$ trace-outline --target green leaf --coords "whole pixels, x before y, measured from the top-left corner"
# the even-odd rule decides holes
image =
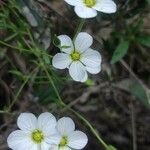
[[[149,104],[150,99],[149,101],[150,96],[149,98],[149,92],[144,89],[139,83],[134,83],[136,84],[132,84],[129,88],[130,88],[130,92],[141,102],[145,105],[145,106],[150,108],[150,102]]]
[[[114,88],[115,87],[116,87],[126,91],[130,93],[138,99],[136,100],[138,100],[142,103],[147,107],[150,108],[150,90],[148,89],[143,88],[143,86],[141,84],[134,80],[130,78],[126,78],[128,79],[123,79],[123,80],[112,84]]]
[[[17,77],[18,79],[23,80],[27,77],[26,76],[22,74],[23,73],[17,70],[10,70],[9,73],[10,73]]]
[[[54,35],[53,42],[53,43],[56,47],[60,47],[60,41],[57,36],[58,35]]]
[[[150,47],[150,36],[148,35],[142,35],[138,37],[137,40],[138,42],[145,46]]]
[[[46,64],[50,64],[50,59],[48,55],[44,54],[43,53],[43,58]]]
[[[62,48],[66,49],[71,47],[72,46],[68,46],[64,45],[59,48],[63,49]]]
[[[6,54],[6,49],[2,48],[4,49],[0,49],[0,60],[4,58]]]
[[[148,4],[149,6],[150,4],[150,0],[146,0]]]
[[[38,97],[40,103],[44,105],[46,105],[52,103],[59,103],[57,95],[53,87],[49,85],[49,81],[46,80],[42,78],[38,78],[34,81],[38,84],[35,84],[34,90],[33,94],[34,92],[34,96],[35,94],[37,98]],[[54,83],[58,91],[58,92],[62,91],[63,86],[62,85],[60,82],[60,80],[58,81],[54,78],[53,79]],[[41,82],[47,82],[43,85],[41,85],[40,81]],[[52,77],[54,77],[54,75],[55,74],[51,74]],[[39,85],[38,83],[39,81]]]
[[[111,64],[113,64],[119,61],[120,60],[126,55],[129,48],[129,41],[122,41],[117,47],[113,54],[111,61]]]
[[[16,70],[10,70],[9,73],[11,73],[17,76],[21,76],[22,78],[23,75],[20,71]]]
[[[107,147],[107,150],[117,150],[114,146],[110,145]]]
[[[42,104],[48,104],[54,102],[56,103],[58,100],[57,96],[54,91],[52,87],[49,87],[51,86],[40,88],[42,87],[37,85],[36,89],[35,87],[36,90],[34,94],[39,98],[39,102]]]

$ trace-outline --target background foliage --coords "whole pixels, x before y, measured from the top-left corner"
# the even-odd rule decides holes
[[[95,49],[99,50],[103,57],[102,71],[99,75],[90,76],[89,80],[83,84],[72,81],[68,75],[67,72],[56,70],[51,66],[51,62],[52,56],[58,52],[56,35],[67,34],[73,37],[80,20],[74,13],[72,8],[63,1],[59,0],[53,0],[49,1],[43,0],[15,0],[8,1],[6,0],[0,0],[0,140],[0,150],[7,149],[6,139],[9,133],[16,128],[15,121],[20,112],[29,111],[38,114],[44,111],[50,111],[58,116],[67,115],[72,116],[80,128],[87,132],[89,137],[89,144],[85,149],[90,149],[99,150],[103,148],[96,138],[97,132],[109,145],[108,150],[115,150],[115,146],[119,150],[149,150],[150,146],[149,136],[150,128],[149,126],[150,122],[149,114],[150,100],[150,78],[149,74],[150,68],[150,54],[149,50],[150,44],[150,28],[149,23],[150,19],[149,8],[150,0],[116,0],[118,8],[117,13],[110,15],[100,13],[95,19],[86,20],[83,30],[94,36],[95,42],[93,46]],[[97,130],[90,127],[89,123]],[[81,117],[78,112],[83,115]]]

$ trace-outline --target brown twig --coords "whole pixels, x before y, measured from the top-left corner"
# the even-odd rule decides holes
[[[137,76],[128,65],[124,60],[120,60],[120,62],[127,70],[137,81],[141,84],[143,88],[147,90],[149,88],[143,83],[144,82],[137,77]]]
[[[87,92],[85,92],[79,97],[72,102],[67,105],[68,106],[65,106],[69,108],[64,108],[62,111],[63,113],[66,109],[70,108],[78,103],[78,102],[82,100],[86,100],[91,94],[99,91],[99,89],[100,89],[110,84],[108,83],[110,82],[105,82],[103,83],[99,84],[101,85],[89,87],[86,91]]]
[[[137,150],[137,136],[136,129],[135,116],[135,110],[133,102],[131,102],[131,118],[132,130],[133,144],[133,150]]]

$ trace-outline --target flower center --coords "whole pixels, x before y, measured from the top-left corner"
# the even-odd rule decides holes
[[[84,0],[85,5],[88,7],[92,7],[96,4],[96,0]]]
[[[44,140],[44,136],[42,132],[43,131],[38,130],[34,130],[36,131],[32,132],[32,140],[36,143],[40,143]]]
[[[80,53],[76,51],[72,53],[71,56],[71,57],[73,61],[76,61],[80,60]]]
[[[68,143],[68,138],[65,136],[63,136],[60,142],[59,147],[63,147],[67,145]]]

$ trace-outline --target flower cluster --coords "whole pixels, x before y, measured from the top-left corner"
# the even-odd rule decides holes
[[[60,44],[61,50],[63,52],[56,54],[53,58],[52,63],[55,68],[62,69],[68,68],[69,69],[69,73],[70,75],[75,81],[84,82],[86,81],[88,77],[87,72],[88,72],[92,74],[96,74],[100,72],[101,68],[101,56],[99,52],[90,48],[93,42],[93,38],[88,33],[82,32],[78,34],[74,42],[66,35],[62,35],[58,36],[59,41],[60,39],[61,46]]]
[[[14,131],[9,135],[7,140],[9,148],[13,150],[70,150],[74,149],[78,150],[83,149],[86,145],[88,141],[87,135],[80,131],[76,131],[75,129],[75,125],[72,119],[68,117],[64,117],[56,121],[56,119],[51,113],[45,112],[47,113],[43,113],[37,118],[31,113],[23,113],[18,117],[17,124],[19,128],[19,130]]]
[[[60,48],[62,52],[57,54],[53,57],[52,64],[55,68],[61,69],[65,69],[67,68],[69,69],[69,73],[73,80],[80,82],[84,82],[88,79],[88,75],[87,72],[88,72],[92,74],[96,74],[100,72],[101,70],[101,63],[102,61],[100,53],[90,48],[93,42],[93,39],[88,33],[82,32],[77,35],[76,40],[72,41],[67,35],[61,35],[57,37],[60,41]],[[73,6],[76,13],[80,18],[92,18],[97,16],[97,11],[100,11],[106,13],[112,13],[116,12],[116,4],[111,0],[65,0],[67,3]]]
[[[19,149],[26,150],[78,150],[83,149],[86,145],[88,141],[86,134],[80,131],[75,131],[75,125],[72,119],[68,117],[63,117],[57,121],[55,117],[50,113],[46,112],[47,113],[43,113],[37,118],[31,113],[23,113],[18,117],[17,124],[19,129],[13,132],[9,135],[7,140],[9,148],[16,150],[21,150]],[[81,82],[85,82],[88,77],[87,71],[92,74],[98,74],[101,70],[101,64],[102,60],[99,52],[91,48],[92,44],[93,44],[93,40],[92,36],[85,32],[80,32],[72,42],[71,38],[66,35],[61,35],[57,37],[60,41],[60,48],[61,52],[55,55],[52,60],[52,64],[55,68],[62,69],[69,69],[69,73],[73,80]],[[69,4],[73,6],[76,13],[80,18],[92,18],[96,16],[98,11],[106,13],[114,13],[116,10],[116,4],[111,0],[64,0]]]

